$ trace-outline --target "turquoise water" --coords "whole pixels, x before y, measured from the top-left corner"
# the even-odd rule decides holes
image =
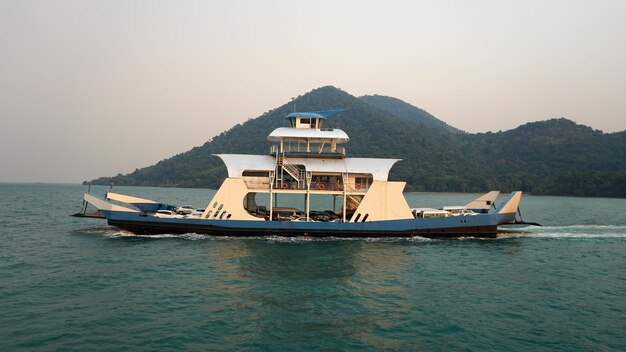
[[[376,240],[292,239],[276,237],[257,239],[216,238],[193,234],[179,236],[137,237],[117,230],[96,219],[78,219],[67,216],[79,210],[83,186],[73,185],[30,185],[0,184],[0,237],[0,351],[181,350],[469,350],[622,351],[626,346],[626,200],[526,196],[522,203],[523,218],[543,223],[546,227],[506,233],[497,239],[426,240],[421,238]],[[205,190],[119,187],[117,192],[202,207],[215,191]],[[414,207],[464,204],[476,195],[441,194],[407,194],[409,203]],[[92,193],[103,194],[105,188],[96,188]]]

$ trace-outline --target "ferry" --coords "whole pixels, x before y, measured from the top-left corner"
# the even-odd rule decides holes
[[[285,117],[289,125],[274,129],[267,138],[272,144],[268,155],[228,154],[214,154],[226,164],[228,175],[202,213],[194,214],[177,214],[174,206],[150,200],[116,193],[109,191],[103,199],[87,193],[83,196],[83,210],[74,216],[105,218],[109,225],[141,235],[194,233],[222,236],[314,236],[340,238],[345,237],[396,237],[417,236],[433,238],[470,236],[475,237],[496,237],[500,225],[515,224],[522,192],[512,192],[497,207],[495,202],[500,192],[492,191],[464,206],[431,210],[411,209],[403,194],[406,182],[388,180],[390,168],[401,159],[367,158],[346,157],[345,145],[350,139],[342,129],[323,127],[329,117],[346,110],[329,110],[309,112],[294,112]],[[311,209],[311,199],[320,196],[331,197],[337,207],[332,210]],[[278,203],[279,196],[300,197],[304,209],[290,208]],[[98,209],[91,214],[86,211],[88,203]],[[268,204],[257,204],[258,199],[266,199]]]

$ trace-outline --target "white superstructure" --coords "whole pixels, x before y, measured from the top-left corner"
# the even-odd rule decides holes
[[[274,195],[283,193],[300,194],[304,195],[305,213],[308,220],[310,211],[310,196],[322,194],[332,195],[341,205],[340,215],[342,221],[360,222],[382,220],[411,219],[413,216],[402,194],[406,182],[389,182],[388,177],[391,167],[401,159],[359,158],[345,158],[345,149],[342,145],[349,141],[348,135],[340,129],[324,129],[323,124],[326,117],[344,110],[295,113],[288,115],[290,127],[277,128],[268,135],[268,140],[275,143],[270,150],[270,155],[216,154],[227,166],[228,176],[202,215],[203,218],[264,221],[266,219],[273,219]],[[269,206],[257,206],[255,196],[260,193],[269,193]]]

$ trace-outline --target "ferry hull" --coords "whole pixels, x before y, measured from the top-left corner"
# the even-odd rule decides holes
[[[425,219],[395,220],[358,223],[256,221],[222,220],[192,219],[168,219],[148,217],[135,213],[122,213],[115,212],[106,214],[109,225],[141,235],[194,233],[221,236],[239,236],[243,237],[270,236],[274,235],[290,237],[301,236],[346,238],[361,237],[408,237],[417,236],[430,238],[463,237],[496,237],[498,224],[506,223],[509,219],[499,214],[493,214],[464,217]]]
[[[86,194],[84,200],[97,207],[102,217],[106,218],[109,225],[141,235],[194,233],[221,236],[236,236],[243,237],[266,236],[308,236],[342,238],[340,237],[405,237],[418,236],[431,238],[464,237],[497,237],[498,225],[513,224],[521,196],[521,192],[514,192],[492,213],[438,217],[417,217],[388,220],[381,220],[346,222],[288,221],[268,221],[252,216],[252,220],[234,219],[221,219],[201,217],[182,217],[158,213],[151,213],[113,204]]]
[[[318,229],[291,229],[287,230],[244,228],[236,229],[209,225],[201,226],[188,224],[175,226],[159,223],[138,223],[119,221],[108,221],[109,225],[141,235],[176,234],[192,233],[221,236],[260,237],[273,235],[287,237],[315,237],[352,238],[357,237],[368,238],[391,237],[411,237],[416,236],[428,238],[443,238],[448,237],[452,238],[465,237],[497,238],[497,225],[464,227],[400,231],[385,231],[347,230],[341,231]]]

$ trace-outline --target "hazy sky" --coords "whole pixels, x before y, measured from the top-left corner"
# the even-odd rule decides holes
[[[626,130],[626,0],[454,1],[58,1],[0,0],[0,182],[74,182],[131,171],[200,145],[222,131],[288,102],[291,98],[325,85],[334,85],[354,95],[375,94],[394,96],[424,109],[454,126],[470,132],[506,130],[531,121],[563,116],[606,132]]]

